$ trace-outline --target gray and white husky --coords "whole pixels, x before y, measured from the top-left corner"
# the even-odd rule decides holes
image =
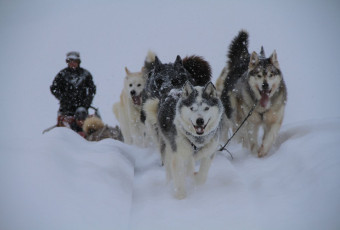
[[[229,120],[234,132],[247,116],[252,107],[256,105],[252,114],[241,129],[239,134],[244,146],[250,149],[260,157],[266,156],[275,141],[283,120],[285,107],[287,99],[287,90],[280,68],[276,52],[275,50],[268,59],[266,57],[262,46],[260,54],[254,52],[250,55],[248,51],[248,33],[245,31],[240,31],[238,35],[234,39],[229,47],[228,60],[227,65],[222,72],[217,83],[217,88],[222,89],[221,95],[221,99],[224,106],[226,115]],[[262,143],[259,146],[258,139],[259,129],[262,125],[263,131]],[[223,87],[220,85],[223,81]]]
[[[146,119],[151,123],[155,123],[159,132],[160,151],[165,155],[165,164],[168,180],[173,179],[176,198],[181,199],[186,198],[186,181],[187,177],[193,177],[196,184],[201,184],[206,181],[211,162],[218,147],[220,133],[219,131],[222,115],[224,111],[222,103],[218,96],[214,85],[210,82],[203,86],[193,86],[188,80],[184,85],[182,89],[173,89],[165,97],[149,99],[145,104]],[[195,161],[200,161],[199,171],[195,173]]]

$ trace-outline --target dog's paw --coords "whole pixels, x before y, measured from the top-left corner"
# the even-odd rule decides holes
[[[259,152],[259,149],[258,144],[254,143],[252,143],[250,148],[251,152],[255,154]]]
[[[267,150],[266,152],[263,145],[262,145],[258,152],[258,156],[259,158],[263,157],[267,155]]]
[[[199,173],[195,173],[194,178],[196,186],[197,185],[201,185],[205,183],[206,181],[206,176],[203,176],[203,175]]]
[[[187,195],[185,190],[183,189],[176,189],[175,192],[175,198],[179,200],[181,200],[187,197],[185,196]]]

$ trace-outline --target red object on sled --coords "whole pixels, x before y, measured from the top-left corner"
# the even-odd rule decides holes
[[[86,117],[84,117],[84,120],[79,120],[76,119],[76,116],[64,115],[58,114],[57,119],[57,124],[50,127],[42,131],[43,134],[51,130],[56,127],[65,127],[69,128],[73,130],[83,137],[85,138],[86,134],[84,133],[82,129],[83,123]],[[92,108],[95,112],[95,113],[91,115],[87,115],[87,117],[91,117],[96,116],[100,118],[100,116],[99,112],[97,108],[91,106],[90,108]]]
[[[66,127],[71,129],[76,132],[81,136],[85,138],[85,133],[82,131],[78,131],[83,129],[81,128],[77,122],[76,118],[73,116],[62,115],[58,115],[57,122],[57,127]],[[79,127],[79,130],[74,130],[76,129],[75,126]]]
[[[58,115],[57,122],[57,127],[66,127],[71,128],[71,125],[74,121],[75,123],[75,117],[73,116],[62,115]]]

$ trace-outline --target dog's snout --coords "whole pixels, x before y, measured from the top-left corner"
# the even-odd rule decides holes
[[[203,118],[199,118],[196,120],[196,124],[199,126],[203,126],[204,124],[204,119]]]
[[[268,85],[267,81],[264,81],[262,85],[262,90],[268,90],[269,89],[269,85]]]
[[[133,90],[129,93],[133,96],[136,95],[136,91],[134,90]]]

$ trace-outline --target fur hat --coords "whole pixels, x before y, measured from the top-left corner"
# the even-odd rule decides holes
[[[70,51],[72,52],[68,52],[66,55],[66,62],[68,62],[70,60],[78,60],[80,64],[81,59],[80,58],[80,53],[76,51]]]
[[[89,117],[85,119],[82,129],[83,127],[84,132],[88,135],[89,135],[103,128],[104,126],[104,124],[101,119],[95,116],[91,117]]]

